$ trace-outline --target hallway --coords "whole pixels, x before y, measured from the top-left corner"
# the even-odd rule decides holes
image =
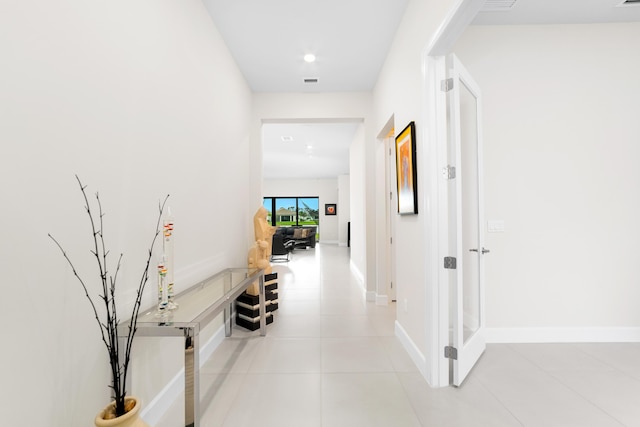
[[[640,426],[640,344],[548,344],[490,345],[478,365],[461,388],[430,389],[394,335],[395,305],[381,306],[364,302],[362,289],[350,270],[348,248],[319,244],[315,249],[295,251],[291,262],[273,264],[279,275],[279,306],[274,323],[268,326],[266,338],[234,326],[233,337],[225,340],[201,369],[202,427],[287,426],[304,427],[321,426],[325,427],[486,426],[598,426]],[[179,399],[156,427],[177,427],[183,425],[183,400]]]

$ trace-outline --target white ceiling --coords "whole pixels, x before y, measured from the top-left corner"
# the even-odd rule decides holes
[[[203,0],[215,23],[252,90],[256,92],[311,92],[368,91],[372,90],[407,4],[407,0]],[[330,123],[264,124],[263,129],[263,175],[266,179],[334,177],[348,172],[348,148],[357,129],[357,124],[341,123],[331,124]],[[474,25],[540,24],[568,24],[640,21],[640,5],[617,7],[623,0],[514,0],[488,0],[487,5],[511,6],[505,11],[481,11],[474,21]],[[316,54],[317,60],[312,64],[304,63],[303,56],[308,53]],[[303,78],[318,78],[317,84],[303,84]],[[281,140],[283,136],[292,136],[295,141],[286,143]],[[313,147],[310,158],[306,147],[310,142]]]
[[[263,125],[262,135],[263,143],[263,177],[267,179],[289,179],[293,177],[306,179],[323,178],[332,178],[349,173],[349,148],[361,123],[289,123],[285,124],[267,123]],[[288,140],[283,142],[283,137]]]
[[[258,92],[309,92],[368,91],[372,90],[406,6],[407,0],[203,0],[221,34],[253,91]],[[315,54],[317,61],[308,65],[302,58],[309,53]],[[318,78],[318,84],[303,84],[303,78]]]

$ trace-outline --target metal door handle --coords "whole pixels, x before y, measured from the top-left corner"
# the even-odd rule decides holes
[[[488,253],[491,251],[488,249],[482,248],[481,253],[484,254]],[[469,249],[470,252],[476,252],[476,253],[480,251],[477,249]]]

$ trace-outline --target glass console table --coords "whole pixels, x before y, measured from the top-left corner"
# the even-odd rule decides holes
[[[259,281],[260,329],[260,335],[266,336],[266,328],[264,280],[264,270],[252,268],[229,268],[208,278],[181,292],[175,296],[175,301],[179,304],[179,308],[171,312],[165,317],[157,317],[155,308],[138,315],[136,335],[161,337],[171,336],[184,337],[185,359],[185,426],[200,427],[199,347],[199,334],[202,329],[220,314],[224,312],[225,336],[231,336],[233,301],[253,283]],[[126,340],[129,321],[121,323],[119,330],[119,340]],[[126,388],[130,390],[129,383]]]

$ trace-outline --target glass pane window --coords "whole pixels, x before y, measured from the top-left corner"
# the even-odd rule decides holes
[[[271,224],[272,222],[272,214],[273,210],[272,206],[273,202],[273,198],[264,198],[263,203],[264,208],[268,211],[267,218],[267,222]]]
[[[280,227],[288,227],[292,226],[305,227],[315,227],[317,239],[319,235],[319,197],[264,197],[263,201],[263,205],[268,212],[267,221],[272,225]]]
[[[288,226],[297,225],[298,218],[297,211],[297,198],[275,198],[275,226]]]
[[[319,198],[298,198],[298,225],[319,225]]]

